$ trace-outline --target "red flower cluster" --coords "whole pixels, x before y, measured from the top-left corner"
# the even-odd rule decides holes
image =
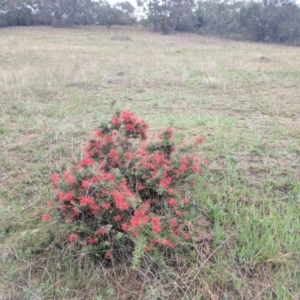
[[[154,233],[158,233],[162,230],[161,229],[160,217],[152,217],[152,229]]]
[[[133,112],[123,111],[113,116],[110,124],[104,125],[95,131],[94,136],[83,149],[83,157],[61,173],[56,173],[51,176],[52,181],[57,197],[50,209],[57,209],[65,220],[65,224],[70,224],[72,229],[68,239],[72,243],[97,245],[109,238],[108,233],[111,229],[134,236],[142,234],[148,237],[148,250],[155,245],[174,247],[180,238],[186,239],[189,235],[185,220],[185,208],[189,201],[187,195],[183,192],[182,185],[192,184],[192,175],[199,174],[200,168],[200,161],[198,157],[192,154],[182,154],[183,150],[177,151],[173,143],[173,129],[169,128],[161,134],[159,140],[151,141],[147,139],[148,126],[144,120],[139,119]],[[110,247],[105,249],[107,258],[112,258],[113,252]],[[42,217],[46,221],[50,221],[51,217],[46,214]],[[101,243],[106,246],[110,243]]]
[[[146,210],[143,208],[141,208],[134,211],[134,216],[131,217],[130,222],[131,226],[134,227],[138,227],[142,225],[144,223],[148,223],[150,219],[148,215],[146,215]]]
[[[47,214],[44,214],[42,217],[43,220],[46,221],[51,221],[52,219],[52,217]]]

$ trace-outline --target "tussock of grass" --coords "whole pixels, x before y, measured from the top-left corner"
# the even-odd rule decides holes
[[[300,275],[299,267],[300,187],[300,158],[299,48],[227,41],[190,34],[167,36],[161,36],[135,28],[95,28],[58,29],[33,27],[1,29],[0,71],[0,299],[260,299],[298,299]],[[58,224],[41,223],[41,217],[53,195],[50,189],[49,176],[57,167],[70,159],[98,124],[108,119],[116,107],[134,111],[158,130],[163,127],[174,125],[178,140],[205,134],[206,138],[199,154],[210,160],[209,171],[199,180],[196,190],[191,196],[194,206],[189,213],[194,240],[188,248],[178,249],[168,254],[169,259],[165,261],[147,255],[139,268],[133,270],[129,264],[105,266],[104,262],[92,263],[84,252],[75,252],[67,246],[59,247],[64,241],[64,233]],[[262,56],[270,59],[267,63],[259,61]]]

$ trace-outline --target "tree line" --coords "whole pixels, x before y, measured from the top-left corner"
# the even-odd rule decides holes
[[[160,31],[166,34],[173,31],[196,31],[202,34],[206,34],[220,36],[237,40],[245,40],[266,41],[295,44],[300,46],[300,8],[295,1],[287,0],[270,0],[254,1],[204,0],[196,2],[192,0],[138,0],[137,5],[142,8],[146,17],[142,22],[147,26],[150,26],[153,30]]]
[[[105,0],[96,1],[90,0],[0,0],[0,26],[21,26],[44,25],[48,25],[66,27],[74,25],[104,25],[109,26],[118,24],[119,25],[133,25],[136,21],[134,14],[135,8],[127,1],[118,3],[112,6]]]
[[[112,6],[105,0],[0,0],[0,26],[50,25],[55,26],[90,25],[105,25],[109,27],[113,25],[132,25],[136,23],[140,23],[153,30],[167,34],[177,31],[214,35],[239,40],[267,41],[300,45],[300,7],[294,0],[264,0],[258,1],[248,0],[244,1],[226,0],[204,0],[200,1],[188,0],[137,0],[136,8],[128,1],[120,2]]]

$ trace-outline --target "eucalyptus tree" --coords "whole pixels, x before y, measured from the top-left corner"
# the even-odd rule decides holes
[[[141,8],[144,16],[146,16],[146,17],[143,21],[145,25],[152,27],[153,31],[157,31],[160,29],[160,25],[162,18],[162,17],[166,15],[166,6],[164,2],[160,0],[137,0],[137,6]]]

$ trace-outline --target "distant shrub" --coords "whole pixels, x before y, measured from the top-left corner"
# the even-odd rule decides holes
[[[198,34],[201,35],[208,35],[208,32],[206,28],[202,27],[200,27],[197,31]]]
[[[200,158],[188,152],[203,141],[200,137],[193,145],[176,148],[173,141],[173,129],[169,128],[163,132],[155,140],[148,138],[148,126],[144,120],[138,119],[134,113],[129,111],[116,112],[108,124],[104,124],[95,130],[93,137],[83,149],[83,156],[68,167],[52,175],[53,188],[56,193],[55,200],[50,204],[52,217],[47,214],[43,216],[44,221],[49,221],[53,217],[61,221],[69,234],[68,238],[69,242],[81,247],[86,246],[98,257],[110,259],[120,257],[123,248],[133,256],[133,264],[137,265],[145,250],[168,248],[173,248],[184,240],[189,240],[190,236],[187,225],[186,210],[189,202],[188,193],[200,171]]]
[[[300,45],[300,38],[298,38],[293,41],[293,45],[299,47]]]
[[[245,36],[242,34],[236,33],[233,33],[229,34],[228,38],[232,40],[238,41],[242,41],[245,40]]]
[[[166,16],[163,16],[161,19],[160,25],[160,29],[163,34],[166,35],[170,34],[171,32],[171,28],[167,22],[167,20]]]
[[[61,25],[61,21],[59,19],[55,18],[52,20],[52,26],[55,27],[60,27]]]
[[[5,17],[1,16],[0,17],[0,27],[4,27],[7,26],[7,21],[6,21]]]

